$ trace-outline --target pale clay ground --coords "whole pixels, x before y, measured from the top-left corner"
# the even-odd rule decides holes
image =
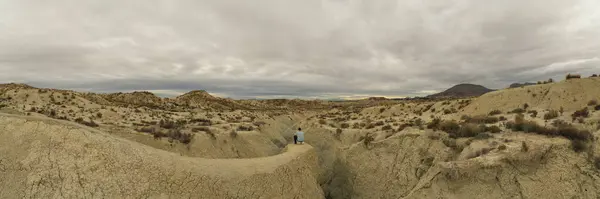
[[[571,113],[586,106],[590,100],[600,100],[600,78],[588,78],[491,92],[478,98],[428,102],[361,101],[344,103],[289,101],[239,101],[215,98],[202,92],[194,92],[176,99],[163,99],[143,93],[102,96],[64,91],[41,92],[37,89],[11,85],[0,89],[0,99],[12,98],[0,102],[7,105],[0,111],[11,114],[0,114],[0,180],[0,198],[276,198],[287,196],[294,198],[569,198],[600,198],[600,175],[594,161],[598,141],[590,143],[587,151],[578,153],[572,150],[570,141],[561,137],[549,137],[506,130],[487,139],[449,138],[447,133],[413,126],[400,131],[400,126],[421,119],[424,127],[434,116],[446,120],[460,120],[462,115],[485,115],[495,109],[502,111],[500,115],[512,120],[515,115],[508,112],[527,103],[531,110],[539,111],[536,118],[525,113],[526,119],[548,126],[542,117],[548,111],[563,108],[566,112],[557,118],[571,123]],[[209,119],[213,124],[186,123],[181,131],[195,135],[190,143],[185,144],[165,138],[155,139],[148,133],[135,131],[143,127],[152,127],[164,131],[169,130],[147,123],[161,119],[178,120]],[[590,106],[590,117],[574,125],[597,134],[600,114]],[[86,121],[92,120],[101,126],[92,128],[64,120],[47,119],[50,110],[55,110],[55,118],[63,116],[72,121],[80,117]],[[296,127],[304,127],[307,145],[288,145]],[[458,152],[447,146],[447,140],[453,140],[462,148]],[[214,133],[214,137],[202,131],[191,130],[205,125]],[[157,105],[164,108],[137,108],[127,104]],[[374,141],[366,146],[361,140],[368,134]],[[238,126],[253,126],[253,131],[238,130]],[[488,153],[473,157],[481,149],[490,149]],[[244,107],[243,110],[227,110],[229,106]],[[31,112],[32,107],[45,110],[40,113]],[[360,124],[377,124],[372,129]]]

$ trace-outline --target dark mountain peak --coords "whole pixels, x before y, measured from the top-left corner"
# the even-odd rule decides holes
[[[489,92],[494,91],[483,86],[474,84],[462,83],[464,84],[459,84],[452,87],[442,92],[428,96],[428,97],[435,98],[453,98],[470,97],[479,96]]]

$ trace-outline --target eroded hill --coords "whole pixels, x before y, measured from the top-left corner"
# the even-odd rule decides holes
[[[3,187],[15,191],[2,193],[1,197],[60,197],[62,193],[74,197],[102,197],[101,192],[91,187],[103,187],[106,198],[127,195],[132,197],[251,198],[279,198],[293,194],[306,198],[598,198],[600,194],[600,158],[597,139],[600,127],[600,78],[585,78],[493,91],[478,97],[453,99],[388,100],[384,99],[335,102],[292,100],[235,100],[218,98],[201,91],[193,91],[177,98],[159,98],[144,92],[112,94],[98,94],[49,89],[40,89],[18,84],[0,85],[0,112],[12,113],[0,116],[1,141],[2,167]],[[300,126],[306,133],[306,146],[293,145],[293,134]],[[144,182],[130,191],[119,188],[131,186],[134,181]],[[187,184],[190,179],[202,189]]]

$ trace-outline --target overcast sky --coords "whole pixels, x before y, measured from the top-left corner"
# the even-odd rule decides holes
[[[0,82],[24,82],[40,87],[55,87],[84,91],[107,92],[149,90],[161,95],[176,95],[190,90],[203,89],[216,95],[238,98],[318,97],[322,98],[375,95],[380,96],[403,96],[426,95],[460,83],[476,83],[491,88],[503,88],[514,82],[535,81],[550,78],[561,79],[569,72],[585,74],[600,73],[600,1],[593,0],[319,0],[53,0],[0,0]]]

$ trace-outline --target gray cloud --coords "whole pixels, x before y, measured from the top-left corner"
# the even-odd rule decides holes
[[[361,95],[386,95],[391,96],[422,95],[433,90],[442,90],[456,83],[477,83],[493,88],[502,88],[513,82],[534,81],[550,78],[561,79],[565,73],[573,72],[585,74],[600,73],[600,15],[596,10],[600,3],[594,0],[565,0],[496,1],[457,0],[453,1],[389,0],[374,1],[360,0],[272,0],[250,1],[193,0],[170,1],[165,0],[93,1],[58,0],[50,2],[27,0],[0,0],[0,81],[28,82],[37,86],[106,92],[138,90],[154,90],[172,94],[193,89],[201,89],[236,98],[265,97],[327,97]]]

